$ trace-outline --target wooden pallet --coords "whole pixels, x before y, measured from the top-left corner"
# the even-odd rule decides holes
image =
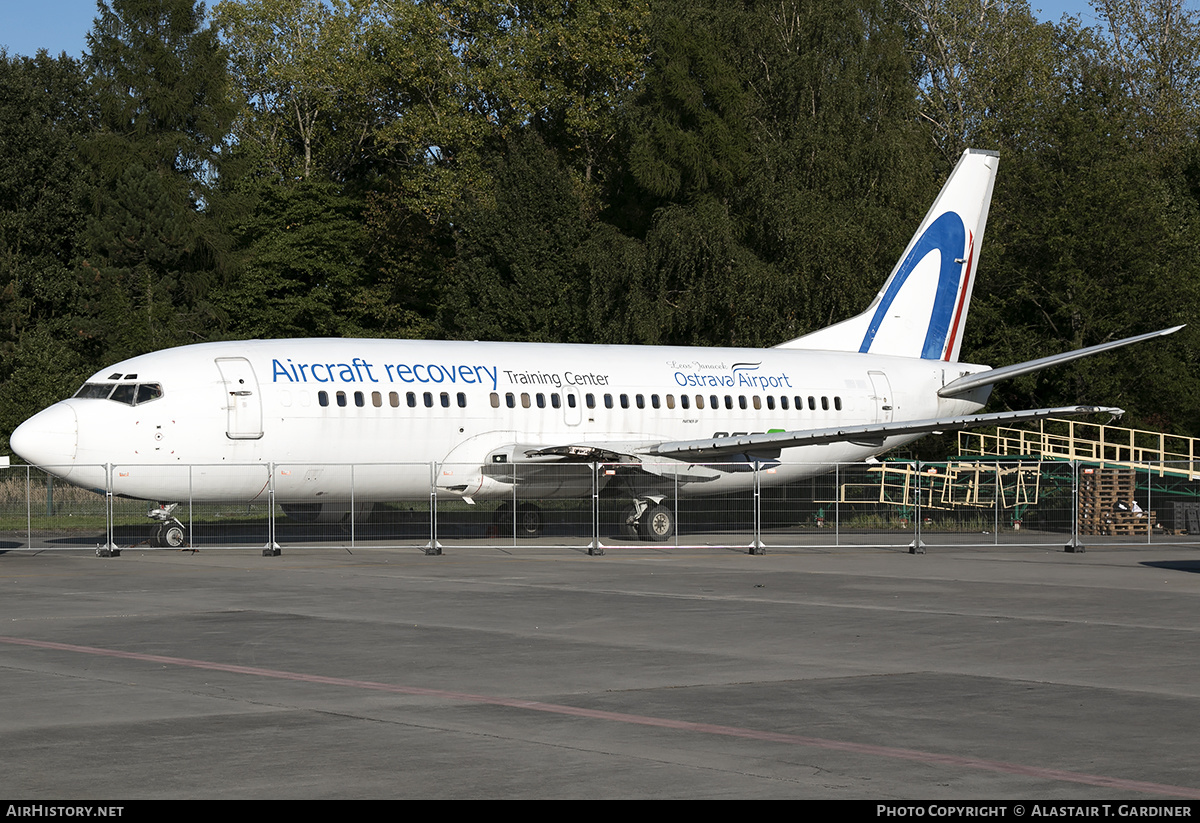
[[[1148,535],[1155,518],[1154,511],[1136,512],[1119,508],[1121,504],[1131,506],[1136,499],[1136,475],[1133,470],[1125,469],[1099,468],[1085,471],[1080,477],[1078,493],[1078,521],[1080,535],[1116,535],[1125,536]]]

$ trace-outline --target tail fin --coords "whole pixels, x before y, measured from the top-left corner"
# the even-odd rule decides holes
[[[860,352],[952,361],[958,358],[998,163],[997,152],[968,149],[963,155],[878,295],[863,314],[785,343],[778,347]]]

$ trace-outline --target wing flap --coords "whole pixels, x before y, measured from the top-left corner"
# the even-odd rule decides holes
[[[994,413],[891,423],[750,435],[659,443],[646,448],[641,454],[679,459],[698,460],[743,455],[753,458],[786,448],[842,442],[882,444],[888,438],[920,435],[933,432],[1026,422],[1051,417],[1097,414],[1108,414],[1119,418],[1124,412],[1121,408],[1096,406],[1072,406],[1053,408]]]

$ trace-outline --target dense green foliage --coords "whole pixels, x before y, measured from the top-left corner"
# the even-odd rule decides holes
[[[1180,0],[1096,0],[1106,33],[1070,20],[1038,25],[1024,0],[421,0],[222,0],[209,10],[193,0],[100,0],[87,58],[0,58],[0,435],[107,363],[145,351],[215,338],[365,336],[770,346],[857,313],[869,302],[963,147],[998,149],[1001,164],[963,358],[998,365],[1156,329],[1200,316],[1200,14]],[[1200,435],[1199,333],[1190,328],[1164,342],[1028,377],[997,388],[996,407],[1095,401],[1126,406],[1134,424]]]

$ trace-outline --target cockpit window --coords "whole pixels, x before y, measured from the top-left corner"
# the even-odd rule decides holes
[[[137,386],[134,384],[118,384],[109,397],[110,400],[128,405],[133,405],[135,398]]]
[[[139,404],[144,403],[161,397],[163,393],[160,384],[141,384],[138,387],[135,403]]]
[[[75,395],[76,398],[93,398],[102,399],[107,398],[112,391],[113,387],[111,384],[105,384],[85,383]]]
[[[134,406],[157,399],[164,394],[160,384],[148,384],[126,383],[117,384],[99,383],[85,383],[74,397],[88,399],[107,399],[127,405]]]

